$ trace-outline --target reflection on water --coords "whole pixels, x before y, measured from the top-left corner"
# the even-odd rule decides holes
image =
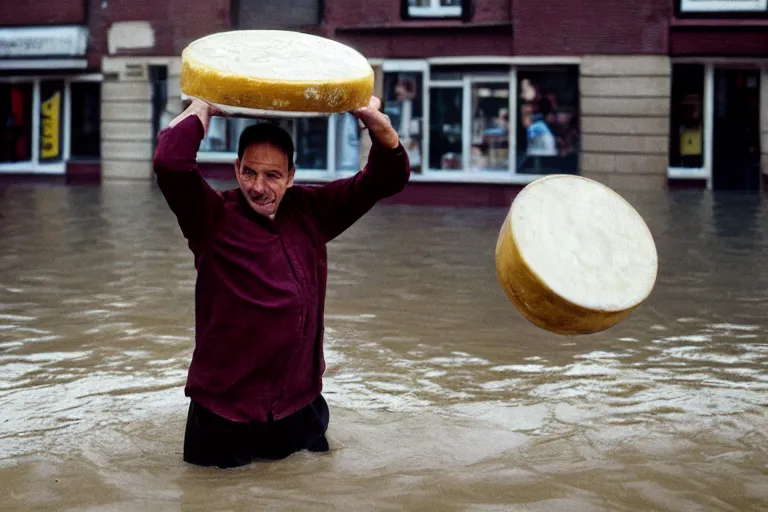
[[[182,388],[193,344],[193,263],[162,196],[149,184],[109,184],[102,187],[15,186],[0,195],[0,502],[2,510],[251,510],[260,508],[350,510],[764,510],[768,509],[768,342],[766,338],[768,295],[768,209],[759,196],[724,196],[690,192],[655,197],[626,195],[649,222],[661,254],[658,286],[648,303],[614,330],[586,337],[561,337],[534,328],[515,312],[496,282],[492,253],[505,210],[378,207],[330,247],[325,393],[331,406],[330,454],[298,454],[284,461],[224,472],[190,467],[180,461],[186,406]]]

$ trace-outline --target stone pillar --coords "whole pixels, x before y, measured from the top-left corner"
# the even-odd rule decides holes
[[[665,56],[588,56],[583,58],[580,69],[581,121],[582,139],[580,173],[584,176],[601,182],[615,189],[652,190],[666,188],[668,164],[671,70],[669,58]]]
[[[101,130],[102,180],[151,180],[153,151],[154,146],[152,124],[152,84],[149,75],[149,65],[163,65],[168,67],[168,93],[167,114],[161,118],[161,128],[170,120],[168,115],[176,115],[181,109],[179,86],[180,58],[143,58],[139,57],[121,58],[106,57],[103,62]]]

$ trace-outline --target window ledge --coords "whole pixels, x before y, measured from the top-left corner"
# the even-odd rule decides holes
[[[751,27],[759,28],[768,27],[768,18],[752,18],[748,19],[744,18],[733,19],[723,18],[672,18],[670,21],[670,28],[728,28]]]
[[[458,171],[454,172],[446,171],[432,171],[425,174],[412,173],[409,181],[415,183],[453,183],[476,184],[521,185],[526,185],[546,175],[520,174],[514,174],[507,172],[496,174],[489,172],[468,172]],[[353,176],[355,172],[340,172],[336,174],[326,173],[314,173],[297,171],[295,182],[299,184],[314,183],[324,183]]]
[[[709,174],[706,169],[698,168],[668,168],[667,176],[671,179],[696,179],[694,180],[709,179]]]
[[[17,173],[19,172],[26,173],[30,172],[36,174],[51,174],[56,175],[61,174],[65,174],[66,170],[66,165],[63,161],[52,163],[34,163],[30,161],[25,162],[0,163],[0,174],[9,173]]]

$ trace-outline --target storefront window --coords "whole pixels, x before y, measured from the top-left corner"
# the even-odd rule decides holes
[[[32,123],[33,83],[0,83],[0,122],[2,122],[0,142],[0,163],[24,162],[32,159]]]
[[[561,67],[553,69],[541,70],[518,70],[517,173],[543,174],[562,173],[576,173],[578,168],[579,132],[578,67]]]
[[[498,170],[509,171],[509,82],[502,83],[473,83],[471,91],[472,103],[471,171]]]
[[[328,118],[320,117],[316,118],[302,118],[294,120],[282,119],[277,123],[291,134],[296,148],[295,163],[297,170],[326,170],[328,164],[327,157],[328,135]],[[208,131],[200,147],[200,151],[204,153],[236,153],[238,149],[239,136],[246,127],[261,122],[273,122],[246,118],[233,118],[215,117],[211,119]]]
[[[410,72],[385,72],[384,77],[384,112],[389,116],[392,123],[399,135],[400,139],[408,154],[413,172],[421,172],[422,168],[421,152],[422,148],[423,97],[423,73],[418,71]]]
[[[462,170],[462,146],[463,138],[462,134],[463,92],[462,87],[435,87],[430,90],[430,131],[429,154],[430,168],[442,170]]]
[[[100,97],[101,87],[99,82],[71,82],[71,142],[70,151],[73,159],[98,159],[100,155]]]
[[[699,169],[704,167],[703,150],[703,130],[704,64],[674,64],[672,68],[672,81],[670,127],[670,167]]]

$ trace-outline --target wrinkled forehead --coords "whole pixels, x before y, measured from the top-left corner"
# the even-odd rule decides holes
[[[241,165],[255,169],[267,168],[288,171],[288,157],[283,150],[268,142],[261,142],[247,146],[244,151]]]

